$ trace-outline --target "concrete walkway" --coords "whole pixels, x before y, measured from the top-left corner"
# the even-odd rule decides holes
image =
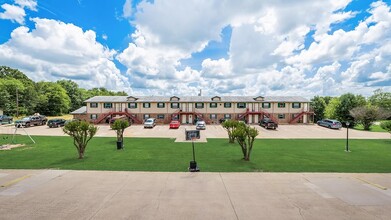
[[[311,173],[203,173],[137,172],[80,171],[43,170],[0,170],[0,219],[162,219],[291,219],[391,219],[391,174],[339,174],[327,173],[323,174]]]

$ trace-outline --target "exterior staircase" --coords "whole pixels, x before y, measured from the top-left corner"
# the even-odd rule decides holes
[[[143,122],[136,117],[134,117],[131,113],[130,114],[126,108],[125,111],[115,112],[110,112],[103,114],[96,120],[95,120],[94,124],[98,124],[100,123],[109,116],[118,115],[125,115],[130,119],[132,119],[132,122],[136,124],[142,124]]]

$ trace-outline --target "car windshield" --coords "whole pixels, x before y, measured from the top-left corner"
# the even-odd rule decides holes
[[[147,119],[146,122],[153,122],[153,119]]]
[[[197,124],[200,125],[204,125],[206,123],[203,121],[198,121]]]
[[[21,120],[29,120],[31,118],[28,117],[26,117]]]

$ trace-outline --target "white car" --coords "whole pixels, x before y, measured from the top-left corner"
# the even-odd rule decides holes
[[[156,124],[156,119],[154,118],[147,118],[149,119],[145,120],[144,124],[144,128],[153,128]]]
[[[205,130],[206,129],[206,125],[205,121],[197,121],[196,124],[196,129],[199,130]]]

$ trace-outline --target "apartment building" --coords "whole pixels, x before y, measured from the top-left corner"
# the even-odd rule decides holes
[[[197,120],[203,120],[210,124],[218,124],[220,119],[227,119],[242,120],[250,124],[258,123],[263,117],[268,117],[281,124],[296,123],[313,123],[313,113],[309,107],[309,101],[303,97],[295,96],[268,96],[264,97],[260,96],[255,97],[247,96],[173,96],[95,96],[85,101],[86,106],[71,113],[76,118],[97,123],[107,122],[111,118],[121,116],[125,116],[134,123],[141,124],[146,118],[157,118],[157,123],[166,124],[173,120],[177,120],[184,124],[189,124],[193,123]]]

